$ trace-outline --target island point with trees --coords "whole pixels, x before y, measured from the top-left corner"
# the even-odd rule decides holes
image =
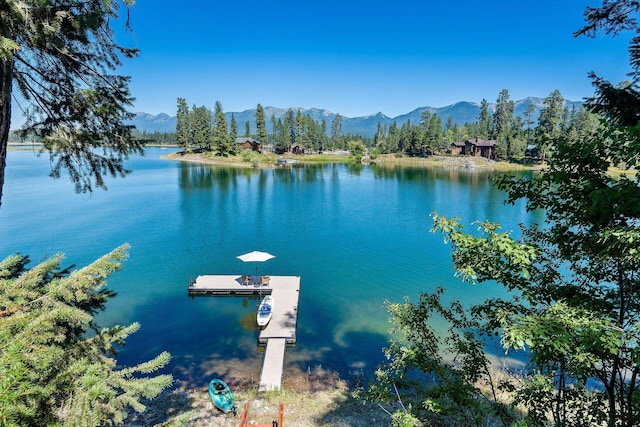
[[[380,161],[382,155],[388,158],[429,159],[433,161],[437,156],[462,156],[469,162],[477,159],[509,162],[520,165],[524,163],[544,163],[550,154],[551,141],[558,138],[581,139],[599,126],[599,117],[583,104],[578,105],[566,103],[559,90],[554,90],[543,101],[543,105],[538,113],[533,103],[529,103],[522,117],[515,115],[515,104],[506,88],[499,93],[492,113],[487,99],[482,100],[477,121],[458,125],[449,115],[445,124],[439,115],[426,109],[422,111],[419,123],[411,123],[410,119],[399,125],[394,121],[389,125],[378,123],[375,135],[371,137],[343,132],[343,117],[338,113],[329,121],[325,118],[317,120],[300,109],[288,108],[283,117],[269,116],[271,132],[267,131],[265,109],[260,103],[256,105],[254,123],[244,122],[244,132],[239,132],[235,114],[231,113],[229,122],[220,102],[216,100],[213,112],[205,106],[189,106],[185,98],[177,98],[176,133],[169,138],[182,148],[183,152],[172,157],[180,158],[193,153],[203,161],[226,163],[234,160],[247,165],[274,164],[274,156],[295,156],[298,161],[317,161],[320,154],[341,154],[352,160]],[[334,156],[325,157],[325,161],[341,161]],[[255,122],[255,133],[251,131]]]

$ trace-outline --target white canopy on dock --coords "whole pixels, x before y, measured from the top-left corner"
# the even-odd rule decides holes
[[[253,251],[236,257],[244,262],[256,262],[256,276],[258,269],[258,262],[264,262],[275,257],[275,256],[266,252],[258,251]]]

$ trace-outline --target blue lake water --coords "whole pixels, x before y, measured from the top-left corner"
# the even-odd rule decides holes
[[[489,171],[457,168],[417,169],[335,164],[254,170],[207,166],[159,159],[172,151],[149,147],[144,155],[129,159],[126,166],[134,171],[124,179],[107,179],[108,191],[98,190],[91,194],[76,194],[65,176],[57,181],[48,177],[50,167],[47,155],[38,157],[34,151],[9,151],[6,180],[0,215],[0,257],[17,252],[30,255],[33,263],[63,252],[67,263],[83,267],[126,241],[132,248],[123,269],[109,277],[109,286],[119,294],[97,318],[102,327],[139,321],[142,329],[129,338],[117,357],[124,366],[147,360],[165,349],[174,356],[168,369],[176,378],[202,386],[212,376],[239,376],[257,381],[262,357],[255,321],[256,299],[227,297],[188,298],[187,285],[199,274],[247,274],[255,270],[255,264],[245,264],[235,256],[254,250],[265,250],[277,257],[259,266],[260,274],[301,276],[297,347],[286,350],[286,370],[305,371],[319,366],[339,372],[344,378],[356,373],[370,374],[384,358],[381,350],[388,343],[388,315],[383,306],[385,300],[400,301],[406,295],[415,300],[421,291],[431,291],[438,286],[447,287],[447,296],[470,304],[504,292],[497,284],[468,285],[454,277],[449,248],[440,235],[430,233],[432,212],[461,217],[468,228],[472,221],[488,219],[502,223],[504,229],[518,230],[518,223],[540,222],[539,214],[526,212],[523,204],[504,206],[504,194],[489,185]]]

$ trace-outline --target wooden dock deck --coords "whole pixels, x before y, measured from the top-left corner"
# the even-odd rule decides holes
[[[281,276],[271,276],[270,284],[266,286],[250,285],[243,284],[241,275],[200,275],[189,285],[188,290],[189,295],[251,295],[260,293],[267,294],[271,293],[272,289],[272,280],[276,277]]]
[[[270,285],[271,289],[271,294],[274,300],[272,316],[271,320],[261,331],[258,338],[258,343],[265,346],[270,339],[284,339],[287,344],[296,344],[296,338],[300,284],[300,276],[272,276]]]
[[[296,344],[296,338],[300,284],[300,276],[270,276],[269,284],[265,286],[247,285],[242,283],[242,277],[238,275],[200,275],[189,285],[188,294],[194,296],[238,296],[260,294],[271,294],[274,299],[272,317],[268,325],[261,330],[258,339],[258,344],[266,347],[259,387],[259,391],[279,390],[281,386],[285,350],[287,345]]]

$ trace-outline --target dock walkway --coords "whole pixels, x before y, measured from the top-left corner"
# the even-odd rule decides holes
[[[260,381],[259,386],[259,391],[266,391],[279,390],[281,387],[282,376],[284,363],[284,356],[286,344],[285,339],[273,338],[267,341]]]
[[[296,344],[296,338],[300,284],[300,276],[270,276],[269,284],[265,286],[243,284],[241,275],[200,275],[189,285],[188,294],[194,296],[236,296],[260,294],[271,294],[274,299],[272,317],[268,325],[261,330],[258,339],[258,343],[266,346],[259,388],[260,391],[279,390],[281,386],[284,358],[284,353],[287,345]]]

